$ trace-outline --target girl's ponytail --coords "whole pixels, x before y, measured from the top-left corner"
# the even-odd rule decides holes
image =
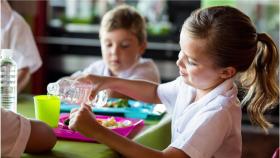
[[[279,101],[279,89],[277,79],[278,73],[277,73],[279,62],[279,57],[277,48],[270,36],[264,33],[257,34],[257,53],[249,69],[242,74],[241,79],[242,84],[248,91],[245,97],[242,101],[242,105],[247,105],[247,109],[252,123],[257,124],[265,130],[272,126],[265,118],[263,114],[266,110],[271,109],[276,106]]]

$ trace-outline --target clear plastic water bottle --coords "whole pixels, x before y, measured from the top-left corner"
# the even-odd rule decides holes
[[[2,49],[1,52],[1,68],[0,77],[1,75],[0,84],[1,82],[0,87],[1,108],[2,107],[6,109],[10,110],[14,112],[17,112],[17,67],[16,62],[12,59],[13,51],[10,49]]]
[[[107,102],[108,97],[106,91],[101,91],[98,93],[93,101],[89,101],[89,97],[91,93],[93,86],[93,85],[84,84],[79,82],[75,80],[64,78],[64,79],[57,80],[59,81],[53,83],[49,83],[47,87],[47,91],[49,95],[55,95],[60,97],[61,101],[69,103],[77,104],[86,103],[93,106],[100,107],[104,106]]]

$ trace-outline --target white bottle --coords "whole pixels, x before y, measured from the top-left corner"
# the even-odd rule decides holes
[[[12,59],[13,53],[14,52],[10,49],[2,49],[1,52],[1,61],[0,84],[0,89],[1,107],[10,110],[14,112],[17,112],[17,67],[16,62]]]
[[[47,87],[47,91],[49,95],[55,95],[60,97],[61,101],[76,104],[86,103],[95,106],[100,107],[104,106],[107,102],[107,94],[105,91],[101,91],[98,93],[93,101],[89,101],[89,97],[91,93],[93,86],[94,85],[91,85],[83,84],[75,80],[68,79],[64,78],[64,79],[57,80],[59,81],[53,83],[49,83]]]

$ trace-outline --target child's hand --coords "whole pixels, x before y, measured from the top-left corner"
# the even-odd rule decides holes
[[[70,129],[78,131],[87,137],[93,137],[93,132],[95,128],[96,127],[101,125],[96,121],[95,116],[91,110],[92,110],[91,107],[85,104],[83,104],[80,109],[71,111],[69,118],[70,118],[69,126],[68,126]]]
[[[79,82],[91,85],[93,87],[91,93],[91,95],[89,97],[90,100],[93,100],[98,92],[98,91],[102,90],[102,87],[104,80],[102,76],[92,75],[87,74],[77,78],[76,80],[80,81]]]

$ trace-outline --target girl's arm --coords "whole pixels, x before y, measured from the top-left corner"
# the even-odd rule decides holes
[[[76,79],[87,84],[90,84],[94,86],[91,96],[91,98],[94,98],[98,91],[105,89],[109,89],[113,90],[137,100],[138,100],[151,103],[161,103],[159,98],[157,94],[157,90],[158,84],[156,83],[146,81],[142,80],[131,80],[113,77],[108,77],[92,75],[87,75]]]
[[[80,109],[70,113],[70,119],[69,128],[76,130],[80,132],[84,135],[90,138],[93,138],[99,142],[105,144],[114,150],[122,154],[123,156],[133,158],[144,158],[142,157],[149,158],[190,158],[184,152],[178,149],[171,147],[169,147],[163,151],[160,151],[149,148],[132,141],[115,133],[109,129],[102,126],[95,120],[95,116],[91,111],[90,107],[86,105],[82,105]]]

